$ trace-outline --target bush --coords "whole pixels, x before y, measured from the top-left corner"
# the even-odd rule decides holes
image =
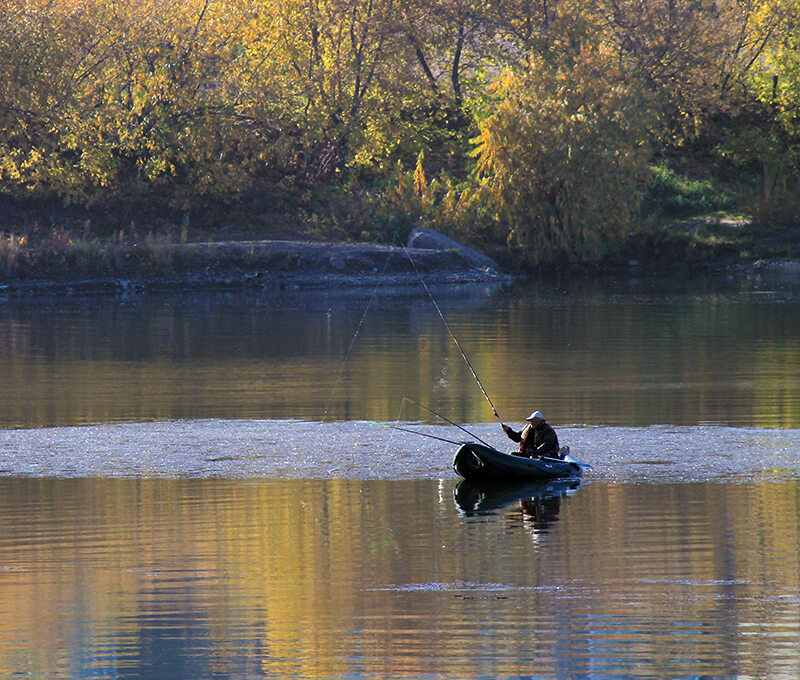
[[[526,252],[530,259],[537,262],[566,257],[576,260],[602,258],[623,239],[638,219],[640,201],[646,182],[648,150],[644,142],[651,113],[629,76],[620,70],[613,55],[601,48],[585,48],[573,59],[557,65],[536,58],[524,72],[509,72],[498,89],[498,105],[492,114],[482,122],[479,144],[479,178],[497,212],[498,219],[509,226],[508,244]]]
[[[0,274],[7,276],[12,275],[18,267],[23,254],[23,250],[27,241],[27,237],[10,234],[7,235],[0,233]]]

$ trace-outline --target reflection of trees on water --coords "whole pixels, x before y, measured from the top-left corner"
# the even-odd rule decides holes
[[[136,420],[218,418],[332,420],[396,421],[403,397],[411,398],[460,423],[486,423],[492,413],[422,286],[411,286],[408,297],[380,290],[369,310],[348,362],[344,362],[369,301],[370,287],[359,296],[339,289],[248,294],[138,296],[133,300],[94,298],[0,300],[0,425],[33,427]],[[559,356],[564,359],[542,367],[541,381],[560,385],[541,406],[558,423],[645,426],[662,423],[692,425],[704,421],[796,429],[800,421],[800,355],[796,350],[800,321],[795,298],[743,296],[725,286],[721,294],[692,286],[690,295],[680,287],[676,295],[587,291],[577,286],[549,287],[529,283],[498,294],[482,286],[454,295],[434,287],[435,298],[493,398],[498,389],[497,408],[511,418],[531,412],[529,376],[518,368],[521,355]],[[408,407],[400,416],[439,425],[434,416]]]

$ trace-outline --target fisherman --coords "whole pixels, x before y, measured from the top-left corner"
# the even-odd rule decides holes
[[[553,428],[548,424],[540,411],[534,411],[526,419],[527,423],[520,433],[503,423],[502,428],[510,439],[521,444],[518,455],[530,458],[540,457],[561,458],[558,438]]]

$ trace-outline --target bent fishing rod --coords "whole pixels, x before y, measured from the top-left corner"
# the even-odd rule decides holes
[[[429,296],[446,329],[449,333],[485,398],[489,404],[495,416],[502,426],[504,423],[482,383],[474,368],[468,358],[459,341],[448,323],[439,306],[426,283],[420,273],[406,246],[401,243],[404,251],[416,273],[422,285]]]

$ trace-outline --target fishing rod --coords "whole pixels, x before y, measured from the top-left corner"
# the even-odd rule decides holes
[[[424,433],[406,428],[399,427],[395,425],[391,425],[374,421],[367,421],[368,423],[408,433],[410,433],[455,445],[461,445],[465,443],[451,440],[426,433]]]
[[[439,418],[469,435],[471,437],[477,440],[489,448],[493,448],[492,446],[473,433],[442,415],[423,405],[407,397],[402,397],[403,402],[407,401],[435,416]]]
[[[443,314],[439,306],[426,283],[420,273],[406,246],[401,243],[402,247],[413,267],[421,283],[428,294],[441,319],[453,340],[476,381],[481,391],[492,409],[494,415],[503,425],[503,422],[498,412],[475,370]]]

